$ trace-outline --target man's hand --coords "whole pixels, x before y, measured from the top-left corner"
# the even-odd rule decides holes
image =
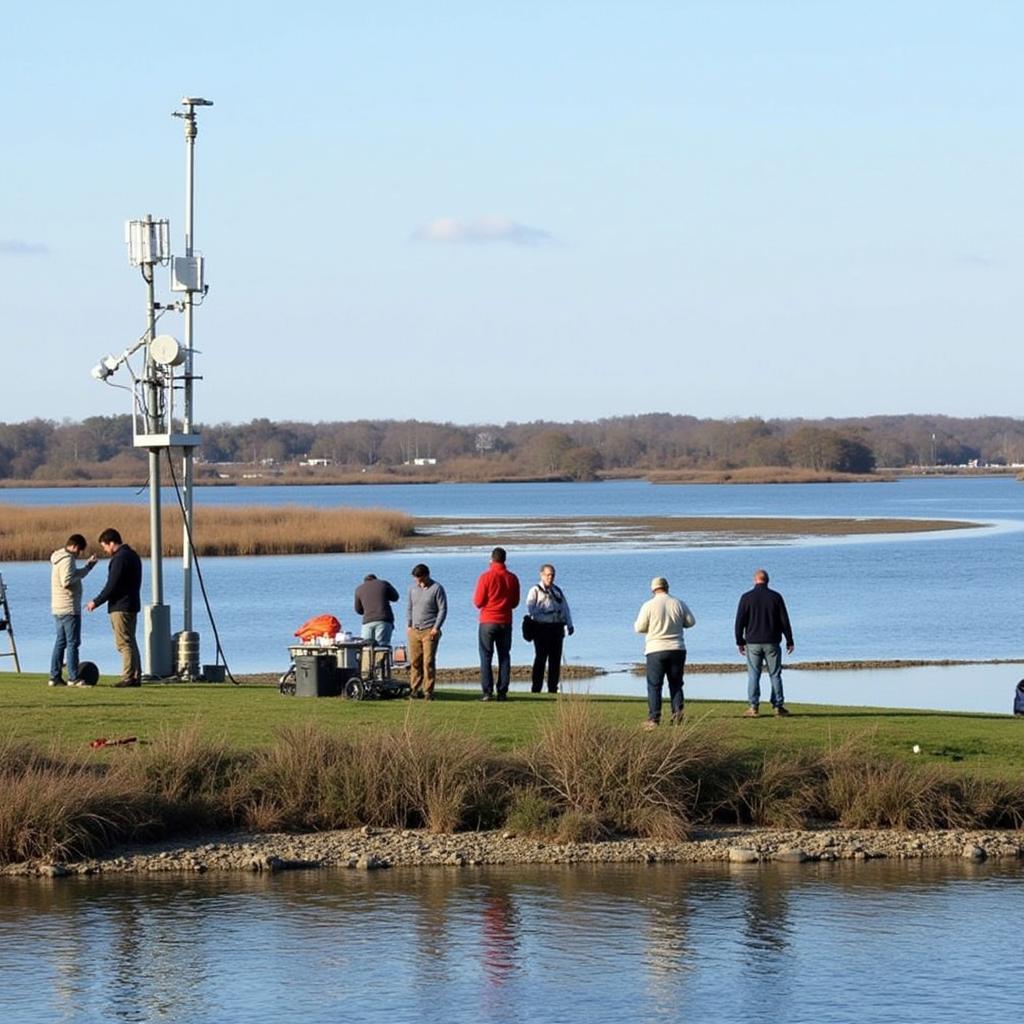
[[[786,647],[787,654],[792,654],[795,648],[795,644],[789,643]]]
[[[85,607],[88,612],[93,612],[96,606],[94,601],[90,600]]]
[[[98,560],[98,557],[94,552],[87,561],[86,564],[90,566],[95,564]]]
[[[738,644],[737,648],[740,654],[745,656],[746,652],[746,646],[743,644]]]
[[[571,637],[574,633],[574,627],[570,625],[570,626],[567,627],[567,634]]]

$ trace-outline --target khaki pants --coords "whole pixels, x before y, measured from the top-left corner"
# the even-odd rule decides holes
[[[410,685],[413,693],[422,691],[427,695],[433,695],[436,679],[436,652],[440,637],[440,630],[432,637],[430,629],[417,629],[410,626],[407,630],[410,664]]]
[[[141,657],[136,638],[137,613],[112,611],[109,615],[115,646],[122,658],[122,681],[139,680],[141,676]]]

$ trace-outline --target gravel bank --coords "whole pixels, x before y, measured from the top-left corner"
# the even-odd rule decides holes
[[[826,829],[816,830],[769,830],[727,828],[695,832],[687,842],[626,839],[596,843],[560,844],[519,837],[505,831],[438,835],[409,830],[367,828],[306,834],[230,834],[202,838],[186,844],[157,844],[119,849],[104,857],[74,863],[28,862],[5,867],[2,874],[47,877],[119,873],[235,871],[259,872],[334,867],[369,870],[400,866],[691,862],[806,862],[844,860],[946,858],[1018,858],[1024,856],[1024,831],[960,831],[914,832]]]

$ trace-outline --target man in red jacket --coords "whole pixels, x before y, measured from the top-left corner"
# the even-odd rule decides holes
[[[492,550],[490,567],[478,579],[474,595],[474,604],[480,611],[478,632],[481,675],[482,701],[490,701],[494,693],[492,662],[493,653],[497,648],[498,660],[497,701],[506,701],[509,687],[511,671],[512,613],[520,602],[520,587],[518,577],[506,569],[506,551],[499,546]]]

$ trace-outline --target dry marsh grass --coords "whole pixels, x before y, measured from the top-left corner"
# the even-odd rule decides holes
[[[813,819],[826,817],[819,791],[822,780],[821,759],[816,754],[781,752],[764,754],[760,761],[747,767],[734,765],[717,780],[720,796],[717,813],[737,823],[788,828],[800,828]]]
[[[151,826],[157,834],[168,832],[193,832],[208,827],[218,827],[224,823],[227,804],[224,798],[230,793],[239,762],[223,741],[208,739],[197,722],[179,730],[162,729],[147,745],[130,747],[114,762],[109,772],[109,779],[116,788],[135,795],[134,803],[138,811],[133,828],[136,834],[143,833]]]
[[[53,747],[44,749],[0,738],[0,864],[33,859],[68,860],[100,854],[114,844],[238,826],[257,831],[311,831],[372,825],[449,832],[503,827],[565,843],[629,835],[673,841],[685,838],[697,824],[721,821],[785,828],[821,822],[854,828],[922,829],[1020,827],[1024,821],[1024,782],[983,779],[878,756],[854,740],[819,752],[780,752],[753,759],[734,749],[703,720],[649,733],[610,723],[583,700],[566,697],[559,700],[555,717],[532,745],[506,753],[474,736],[452,729],[431,729],[408,716],[400,725],[337,733],[311,723],[282,729],[270,745],[242,755],[203,735],[199,723],[159,735],[152,743],[82,756]]]
[[[1024,785],[1003,781],[984,780],[962,775],[952,775],[940,766],[913,766],[901,761],[891,761],[868,753],[854,740],[823,754],[820,785],[822,809],[829,819],[851,828],[948,829],[979,827],[1018,827],[1024,810]]]
[[[452,731],[429,730],[408,720],[397,730],[374,729],[362,734],[337,736],[310,724],[283,729],[270,747],[256,755],[243,788],[248,791],[236,802],[235,814],[245,826],[293,830],[348,828],[369,825],[384,827],[425,828],[436,833],[498,825],[494,810],[502,805],[503,768],[495,754],[479,739]]]
[[[89,855],[105,848],[121,833],[130,813],[125,807],[125,794],[103,774],[97,772],[89,765],[66,760],[58,752],[34,751],[5,741],[0,746],[0,864],[39,858],[59,859]]]
[[[201,556],[247,556],[336,552],[362,552],[392,549],[413,532],[413,517],[393,510],[340,508],[322,509],[286,506],[278,507],[230,507],[196,508],[194,533],[197,550]],[[73,533],[82,533],[98,553],[97,537],[106,527],[114,525],[128,543],[143,556],[149,556],[149,506],[113,504],[31,508],[0,504],[0,561],[43,561]],[[182,531],[180,510],[166,507],[162,515],[164,556],[181,555]]]
[[[678,469],[652,470],[645,475],[651,483],[763,484],[862,482],[889,482],[894,479],[891,475],[880,473],[860,474],[782,466],[751,466],[729,469]]]

